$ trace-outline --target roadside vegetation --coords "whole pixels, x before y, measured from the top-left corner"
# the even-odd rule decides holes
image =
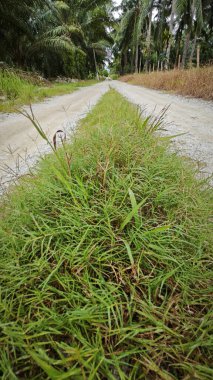
[[[183,95],[206,99],[207,100],[213,100],[213,66],[205,67],[206,68],[183,70],[175,70],[160,72],[162,71],[155,72],[136,74],[131,74],[120,77],[120,80],[127,83],[144,86],[150,88],[161,90],[165,90],[169,91]]]
[[[13,112],[17,110],[21,105],[30,104],[30,103],[40,101],[47,97],[48,97],[70,93],[74,91],[80,87],[89,86],[98,82],[95,80],[82,80],[75,83],[58,83],[55,81],[51,82],[46,80],[42,80],[42,78],[34,74],[23,77],[23,72],[18,74],[12,70],[7,70],[3,69],[5,70],[0,70],[0,112]]]
[[[36,173],[27,176],[2,200],[0,213],[2,217],[0,224],[1,308],[0,366],[2,380],[29,379],[68,379],[155,380],[190,379],[209,380],[213,377],[211,347],[211,279],[212,240],[210,225],[210,212],[212,201],[212,192],[206,182],[195,179],[195,169],[189,162],[167,151],[168,138],[156,138],[154,133],[161,125],[161,120],[141,119],[140,112],[112,89],[82,122],[72,137],[72,141],[42,160]]]

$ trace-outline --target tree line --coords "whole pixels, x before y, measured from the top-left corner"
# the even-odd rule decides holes
[[[121,74],[144,71],[167,69],[177,67],[191,67],[197,64],[209,64],[213,59],[213,0],[123,0],[118,8],[113,0],[20,0],[0,0],[0,60],[12,66],[16,66],[26,69],[38,71],[47,77],[55,77],[59,75],[76,78],[94,77],[104,66],[107,59],[110,55],[110,51],[113,52],[112,70]],[[120,18],[115,17],[115,10],[119,10]]]
[[[108,29],[112,24],[111,1],[107,0],[65,0],[61,1],[49,0],[23,0],[19,1],[15,0],[0,0],[0,60],[10,65],[14,65],[25,69],[36,70],[49,77],[54,77],[58,75],[63,75],[76,78],[84,78],[97,73],[98,67],[102,65],[106,56],[106,50],[112,45],[113,41]]]
[[[113,65],[115,71],[119,71],[122,74],[126,73],[165,69],[177,67],[182,68],[190,67],[201,64],[208,64],[212,62],[213,58],[213,0],[123,0],[120,7],[121,13],[121,17],[115,35],[114,55],[115,59]]]

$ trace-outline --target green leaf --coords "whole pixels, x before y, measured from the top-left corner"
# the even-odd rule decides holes
[[[143,235],[150,235],[158,233],[164,232],[170,229],[171,229],[172,226],[170,225],[165,225],[163,226],[157,227],[151,230],[144,232]]]
[[[124,243],[126,247],[127,251],[130,261],[131,265],[134,265],[134,260],[130,246],[126,240],[123,240]]]
[[[40,358],[35,351],[29,350],[28,351],[29,355],[30,355],[40,368],[42,368],[45,373],[49,376],[51,380],[59,380],[60,378],[61,372],[60,372],[54,368],[49,364],[45,361]]]
[[[137,208],[137,202],[134,194],[132,190],[130,189],[128,189],[129,194],[132,207],[133,210],[136,206]],[[140,218],[137,212],[134,216],[136,225],[137,225],[138,228],[140,224]]]
[[[138,205],[136,202],[137,201],[134,201],[132,195],[133,193],[130,192],[132,199],[132,201],[135,202],[135,205],[131,211],[126,217],[121,225],[120,230],[121,232],[125,227],[129,222],[130,222],[133,217],[138,217],[138,211],[141,206],[145,203],[147,198],[143,199]]]

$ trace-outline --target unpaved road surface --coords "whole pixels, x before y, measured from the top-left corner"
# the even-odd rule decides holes
[[[138,105],[144,110],[145,114],[151,114],[158,115],[163,108],[169,106],[165,119],[165,129],[163,133],[167,135],[174,135],[184,133],[184,135],[179,136],[174,139],[174,146],[182,155],[186,155],[198,162],[200,170],[210,176],[213,172],[213,102],[209,102],[197,99],[191,99],[131,85],[117,81],[112,81],[110,86],[115,88],[130,101]],[[35,164],[40,154],[43,154],[48,151],[47,146],[32,125],[30,121],[20,114],[0,114],[0,183],[3,189],[14,179],[28,171],[31,166]],[[56,97],[49,99],[44,102],[33,105],[33,111],[36,118],[51,140],[57,129],[63,129],[67,134],[75,127],[77,122],[95,105],[100,98],[109,88],[109,82],[103,82],[96,85],[79,89],[71,94]],[[29,107],[24,108],[29,112]]]
[[[182,155],[187,156],[198,163],[199,170],[206,176],[211,176],[213,173],[213,102],[183,97],[145,88],[144,87],[127,84],[119,81],[114,81],[112,86],[130,101],[140,106],[146,115],[153,114],[157,116],[164,107],[169,107],[166,113],[163,134],[173,136],[173,135],[182,134],[173,140],[173,147]],[[213,178],[211,182],[213,186]]]
[[[13,181],[20,176],[28,172],[30,167],[35,164],[41,154],[48,152],[49,148],[28,119],[20,114],[10,114],[0,113],[0,193]],[[77,123],[97,102],[100,98],[109,88],[109,84],[104,82],[93,86],[82,88],[70,94],[59,96],[49,99],[44,102],[35,104],[32,107],[34,115],[39,122],[42,128],[51,141],[57,130],[61,129],[65,131],[67,135],[75,127]],[[24,107],[25,110],[30,113],[29,107]]]

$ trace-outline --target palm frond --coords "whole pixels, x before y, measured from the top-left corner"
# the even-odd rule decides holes
[[[45,51],[47,50],[55,52],[66,51],[73,51],[75,48],[74,44],[71,41],[68,37],[64,36],[63,37],[55,36],[50,37],[44,36],[44,37],[40,39],[29,48],[29,51],[31,54],[37,52]]]
[[[60,10],[64,11],[69,12],[70,8],[68,4],[67,4],[63,1],[56,1],[54,2],[54,6],[55,6],[57,10],[62,11]]]
[[[203,15],[202,4],[202,0],[193,0],[194,15],[196,19],[197,23],[197,26],[199,30],[200,30],[203,24]]]

